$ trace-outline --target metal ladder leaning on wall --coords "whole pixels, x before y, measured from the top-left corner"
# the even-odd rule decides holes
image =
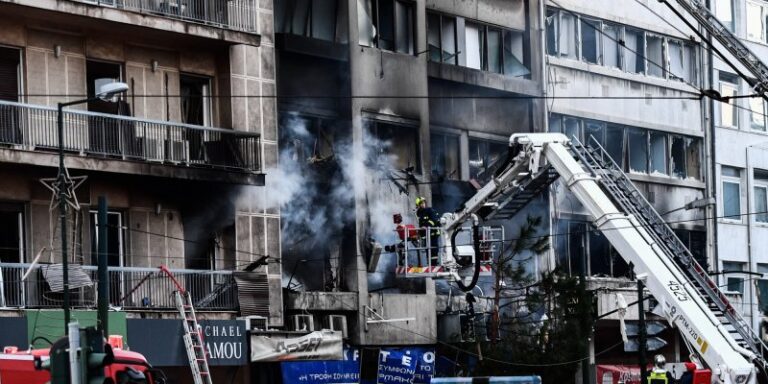
[[[644,197],[618,165],[614,162],[602,146],[591,137],[589,145],[585,145],[572,138],[571,150],[575,157],[596,177],[602,188],[623,212],[634,216],[653,238],[657,245],[662,248],[665,254],[676,263],[685,274],[691,284],[707,304],[710,310],[740,346],[751,351],[757,356],[754,362],[764,369],[768,368],[768,364],[765,359],[766,346],[748,323],[735,309],[720,289],[667,224]]]
[[[183,323],[184,336],[183,337],[192,374],[195,384],[212,384],[212,380],[200,327],[197,321],[195,312],[191,296],[189,292],[183,288],[173,275],[165,266],[159,267],[173,282],[177,289],[173,294],[175,298],[175,302]]]

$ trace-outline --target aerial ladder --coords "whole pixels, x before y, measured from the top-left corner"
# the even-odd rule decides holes
[[[635,273],[661,305],[662,311],[669,323],[678,328],[690,347],[713,372],[713,378],[723,383],[735,384],[756,383],[758,373],[765,374],[767,365],[764,355],[766,347],[758,336],[736,310],[667,224],[634,186],[628,177],[597,142],[586,145],[558,133],[512,134],[507,160],[494,177],[456,212],[444,214],[441,220],[445,253],[442,259],[444,270],[441,277],[452,279],[464,290],[471,290],[478,279],[476,271],[469,283],[465,283],[467,262],[453,255],[455,233],[469,220],[476,229],[481,221],[492,219],[501,220],[513,216],[559,177],[585,208],[594,224],[626,261],[634,266]],[[472,260],[476,269],[479,263]]]

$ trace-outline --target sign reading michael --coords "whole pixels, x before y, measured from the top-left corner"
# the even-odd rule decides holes
[[[299,360],[343,360],[343,353],[342,336],[340,332],[336,332],[325,330],[313,332],[299,337],[292,338],[282,337],[272,337],[257,335],[251,335],[251,362],[261,362]]]
[[[199,321],[203,332],[203,339],[206,345],[206,350],[207,356],[211,365],[240,365],[240,363],[245,361],[245,352],[247,348],[244,344],[245,338],[245,333],[243,321]]]

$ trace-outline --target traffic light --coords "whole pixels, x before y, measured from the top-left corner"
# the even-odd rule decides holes
[[[104,371],[106,366],[111,365],[114,361],[114,357],[111,346],[105,343],[101,332],[94,327],[89,327],[80,330],[80,338],[81,346],[80,361],[81,384],[103,384],[107,378]]]

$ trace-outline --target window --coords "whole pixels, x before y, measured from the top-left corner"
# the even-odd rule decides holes
[[[572,14],[565,12],[560,12],[560,22],[558,30],[558,51],[559,55],[565,57],[573,59],[577,59],[577,48],[576,17]]]
[[[585,120],[584,125],[584,142],[589,145],[594,145],[595,142],[604,147],[605,145],[605,139],[604,135],[605,131],[605,124],[597,121],[589,120]]]
[[[753,97],[749,99],[750,115],[750,125],[751,129],[761,131],[766,131],[766,105],[764,99],[761,97]]]
[[[432,174],[433,178],[439,179],[460,180],[459,143],[459,136],[436,133],[431,133],[431,152]]]
[[[379,149],[379,155],[389,156],[391,165],[396,169],[405,169],[411,167],[417,172],[421,172],[419,149],[418,130],[414,127],[373,121],[369,121],[370,133],[384,144]]]
[[[192,75],[180,74],[180,94],[181,118],[183,123],[188,124],[204,126],[211,126],[211,79],[207,77]]]
[[[555,10],[551,9],[547,9],[546,14],[546,50],[548,55],[556,55],[557,51],[557,24],[559,13]]]
[[[500,165],[500,161],[506,156],[507,150],[507,144],[479,139],[469,139],[469,169],[470,173],[469,178],[481,181],[489,180],[496,167]]]
[[[588,270],[584,271],[589,275],[594,276],[622,277],[626,276],[629,270],[628,265],[613,247],[605,236],[599,230],[588,224],[587,220],[561,219],[557,221],[557,234],[554,245],[557,258],[558,267],[566,273],[573,275],[578,275],[585,263]]]
[[[723,166],[721,171],[722,179],[722,194],[723,218],[730,220],[741,221],[740,183],[741,173],[740,169]]]
[[[651,34],[647,34],[647,38],[646,57],[648,61],[648,74],[657,77],[665,77],[664,39],[660,36]]]
[[[581,134],[581,122],[579,119],[567,117],[563,120],[564,125],[564,129],[563,133],[569,138],[575,138],[580,141],[583,141],[583,138]]]
[[[735,293],[744,294],[744,279],[739,272],[744,272],[746,263],[739,262],[735,262],[723,261],[723,267],[722,271],[726,277],[727,291]]]
[[[624,70],[630,73],[645,74],[645,60],[644,56],[645,48],[645,34],[643,31],[627,28],[625,29],[625,46],[623,50],[624,56]]]
[[[485,39],[485,28],[478,24],[467,22],[465,25],[465,41],[467,53],[466,58],[466,63],[467,67],[481,70],[485,69],[483,64],[485,55],[484,43]]]
[[[645,130],[637,128],[629,128],[627,131],[629,155],[629,171],[633,173],[648,173],[648,144],[647,133]]]
[[[456,34],[457,32],[456,27],[457,25],[455,17],[443,16],[437,14],[429,13],[427,19],[428,40],[430,56],[431,61],[447,63],[457,65],[458,61]]]
[[[665,175],[669,173],[666,166],[668,153],[667,150],[667,136],[665,133],[657,132],[650,132],[650,156],[651,166],[650,170],[652,174],[661,174]]]
[[[337,0],[280,0],[275,2],[275,14],[276,32],[285,33],[313,38],[328,41],[341,41],[346,39],[342,31],[346,31],[343,17],[339,17],[342,11]]]
[[[504,74],[511,77],[525,76],[530,74],[530,72],[524,63],[524,41],[522,32],[509,30],[503,30],[503,43],[504,47],[503,52],[503,61],[504,65],[503,70]]]
[[[604,66],[614,68],[620,68],[621,62],[620,56],[619,43],[622,39],[622,26],[607,23],[603,23],[602,45],[603,51],[602,61]]]
[[[605,149],[614,162],[623,170],[624,169],[624,148],[625,144],[624,135],[624,128],[621,126],[609,124],[606,129]]]
[[[746,3],[746,11],[747,39],[759,42],[766,42],[766,8],[760,3],[748,0]]]
[[[715,15],[727,28],[733,32],[734,28],[733,17],[733,0],[714,0],[715,11]]]
[[[669,60],[669,71],[670,79],[674,79],[687,82],[691,82],[694,80],[695,72],[694,50],[692,46],[675,40],[668,40]]]
[[[486,30],[487,41],[486,39],[486,55],[484,69],[490,72],[498,73],[502,73],[502,38],[500,29],[488,27]]]
[[[768,223],[768,171],[755,169],[754,172],[754,205],[753,209],[755,214],[755,221],[762,223]]]
[[[676,135],[671,137],[671,143],[670,148],[671,156],[671,167],[672,175],[685,180],[687,172],[686,164],[685,139],[681,136]]]
[[[359,44],[367,46],[374,46],[381,49],[414,55],[414,7],[412,2],[401,0],[358,0],[358,12]]]
[[[686,177],[701,180],[702,176],[701,162],[702,158],[701,154],[702,148],[702,140],[698,138],[685,138],[685,143]]]
[[[466,51],[466,67],[502,74],[513,77],[526,76],[531,73],[524,63],[524,41],[522,32],[499,28],[467,21],[464,28],[465,51],[459,48],[459,52]]]
[[[697,262],[705,271],[709,271],[709,264],[706,255],[706,232],[699,230],[675,229],[674,232],[681,241],[688,249]]]
[[[594,64],[599,64],[600,38],[601,25],[600,21],[580,17],[581,21],[580,25],[581,31],[581,60]]]
[[[718,103],[720,107],[720,125],[724,127],[732,127],[734,128],[738,126],[738,115],[733,105],[735,103],[735,99],[731,99],[726,102],[722,102]],[[726,97],[732,97],[737,95],[738,91],[738,79],[733,75],[722,73],[720,73],[720,81],[719,83],[721,96]]]
[[[100,91],[101,87],[107,84],[121,81],[122,77],[122,66],[117,63],[94,61],[89,60],[86,64],[87,80],[87,93],[89,98],[94,98],[96,94]],[[112,114],[118,114],[118,103],[96,99],[88,102],[88,111]]]

